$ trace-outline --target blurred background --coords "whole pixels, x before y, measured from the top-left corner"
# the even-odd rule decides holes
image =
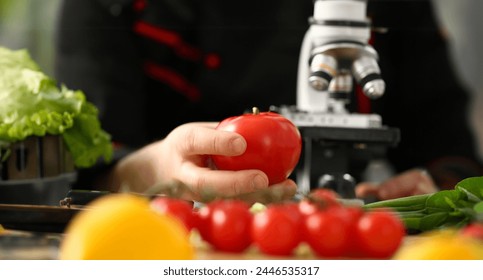
[[[59,0],[0,0],[0,45],[13,49],[17,49],[24,48],[28,49],[34,59],[46,73],[50,75],[53,73],[54,53],[53,47],[54,39],[54,31],[58,7],[61,1]]]
[[[468,120],[477,134],[480,152],[480,157],[483,158],[483,109],[483,61],[483,36],[481,36],[483,28],[483,19],[480,14],[483,9],[483,0],[433,0],[441,25],[451,44],[451,56],[462,81],[472,94],[473,101],[468,111]],[[53,76],[54,52],[53,53],[54,30],[58,8],[61,0],[0,0],[0,45],[13,49],[27,48],[34,59],[47,74]]]

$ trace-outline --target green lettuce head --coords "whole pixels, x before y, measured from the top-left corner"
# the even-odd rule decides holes
[[[112,157],[111,135],[102,130],[98,115],[97,107],[87,101],[83,92],[78,90],[70,90],[63,85],[59,87],[56,82],[42,72],[26,50],[20,50],[14,51],[0,46],[0,146],[7,146],[11,143],[23,140],[30,136],[61,135],[68,149],[74,160],[76,167],[84,168],[94,165],[99,158],[103,157],[105,161],[110,161]]]

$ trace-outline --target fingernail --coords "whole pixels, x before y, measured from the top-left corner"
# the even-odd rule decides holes
[[[256,175],[253,179],[252,183],[254,191],[255,190],[265,188],[267,185],[266,179],[262,176],[260,175]]]
[[[244,140],[240,138],[235,138],[232,142],[231,144],[233,152],[237,154],[240,154],[244,152],[246,147],[246,144]]]

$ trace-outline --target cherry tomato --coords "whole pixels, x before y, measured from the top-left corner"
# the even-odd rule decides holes
[[[251,242],[250,229],[252,220],[252,216],[249,205],[243,201],[231,200],[226,200],[213,206],[209,225],[210,229],[210,243],[218,250],[230,252],[241,252],[250,246]]]
[[[462,228],[460,232],[462,235],[477,239],[483,241],[483,223],[471,223]]]
[[[302,199],[298,204],[298,210],[301,214],[306,215],[306,216],[314,213],[320,210],[320,206],[315,203],[314,203],[309,199]]]
[[[351,237],[351,220],[347,216],[350,212],[346,212],[342,207],[338,207],[322,211],[318,211],[308,215],[305,219],[304,228],[305,240],[316,254],[322,257],[330,258],[343,256],[349,249]]]
[[[349,238],[348,242],[349,244],[347,249],[343,257],[357,258],[364,257],[358,250],[358,246],[356,234],[358,226],[359,220],[364,214],[364,210],[360,207],[356,206],[347,206],[341,207],[337,206],[333,208],[329,207],[327,211],[330,211],[330,209],[336,209],[335,213],[341,216],[342,219],[348,223],[349,227],[348,232],[349,230]]]
[[[329,207],[330,206],[338,206],[342,204],[337,200],[341,198],[340,197],[334,190],[325,188],[318,188],[320,189],[315,189],[310,192],[308,196],[311,200],[323,206]]]
[[[352,229],[355,229],[360,218],[364,215],[364,211],[361,207],[355,206],[346,206],[342,207],[336,207],[339,208],[337,213],[341,213],[346,220],[347,218],[348,223],[355,228]]]
[[[193,204],[187,201],[175,198],[165,197],[160,196],[152,199],[150,203],[152,209],[159,213],[171,215],[178,219],[178,220],[182,222],[189,232],[194,226],[195,222],[193,211]]]
[[[254,215],[251,232],[253,243],[262,253],[273,255],[291,255],[293,251],[299,244],[302,240],[302,234],[303,218],[302,214],[297,211],[297,207],[292,204],[288,205],[282,204],[272,204],[265,210]]]
[[[227,131],[236,132],[243,136],[247,142],[247,146],[246,150],[242,155],[236,156],[211,155],[217,168],[224,170],[234,170],[257,169],[263,171],[268,177],[270,186],[271,185],[281,182],[288,178],[294,169],[300,157],[302,142],[300,133],[296,126],[289,120],[278,113],[270,112],[258,112],[258,108],[253,114],[244,114],[240,116],[232,117],[226,119],[219,123],[216,129]]]
[[[399,247],[405,235],[405,228],[403,223],[397,215],[389,210],[378,210],[367,212],[359,219],[356,232],[357,244],[357,248],[362,255],[368,258],[382,258],[380,259],[390,258],[396,251]]]
[[[222,203],[222,200],[216,200],[210,202],[206,204],[196,211],[194,212],[195,222],[195,227],[198,231],[203,240],[209,243],[211,243],[211,219],[213,211],[216,205]]]

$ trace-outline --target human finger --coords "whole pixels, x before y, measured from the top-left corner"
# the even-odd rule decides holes
[[[234,156],[242,154],[245,151],[247,143],[243,137],[237,133],[217,130],[211,127],[190,125],[190,126],[181,127],[176,133],[176,146],[181,153],[187,155],[210,154],[219,155]]]
[[[178,179],[183,180],[187,185],[191,187],[193,191],[201,195],[234,196],[255,191],[258,190],[268,188],[268,178],[261,170],[242,170],[238,171],[218,170],[214,170],[207,168],[197,166],[191,163],[186,163],[182,168]]]
[[[418,169],[411,169],[396,176],[384,182],[380,185],[379,196],[382,199],[388,199],[419,194],[428,193],[436,191],[436,187],[431,177],[424,170]]]
[[[289,200],[293,198],[297,190],[297,186],[293,180],[289,179],[284,181],[259,190],[254,191],[241,194],[229,198],[234,198],[242,200],[250,204],[259,203],[266,204],[280,202]]]

